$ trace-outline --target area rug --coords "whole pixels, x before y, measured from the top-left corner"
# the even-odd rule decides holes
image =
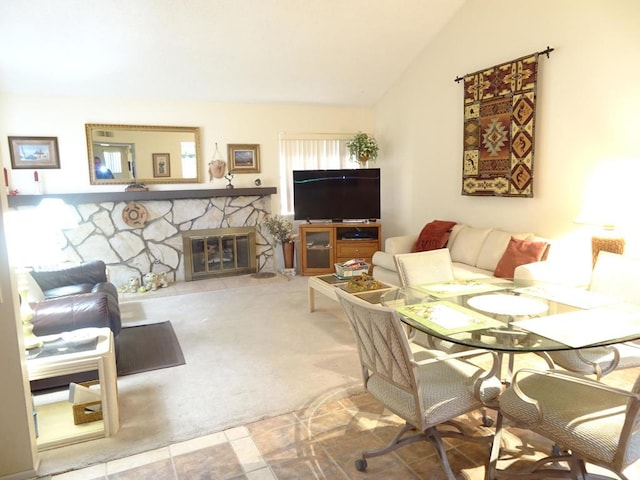
[[[164,322],[123,328],[118,335],[119,349],[117,371],[119,377],[132,374],[172,367],[185,364],[185,359],[180,344],[170,321]]]

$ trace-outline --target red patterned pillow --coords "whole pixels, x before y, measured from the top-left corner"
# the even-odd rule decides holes
[[[545,258],[550,245],[546,242],[526,240],[521,240],[511,237],[508,245],[502,257],[498,263],[494,272],[495,277],[509,278],[513,278],[514,274],[515,268],[521,265],[534,262],[539,261]]]
[[[439,249],[445,247],[449,238],[452,227],[457,224],[456,222],[435,220],[425,225],[420,233],[418,238],[413,247],[412,252],[418,252]]]

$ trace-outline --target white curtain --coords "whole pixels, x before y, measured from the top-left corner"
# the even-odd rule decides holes
[[[349,160],[349,152],[346,146],[347,141],[352,138],[355,134],[281,134],[279,141],[280,175],[281,209],[281,215],[292,215],[294,211],[293,198],[293,185],[292,174],[293,170],[336,169],[357,168],[357,162]]]

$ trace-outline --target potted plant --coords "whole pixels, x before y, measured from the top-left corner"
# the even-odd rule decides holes
[[[277,243],[281,243],[282,247],[285,269],[289,269],[293,268],[294,248],[294,240],[296,236],[293,232],[293,223],[285,218],[278,215],[271,215],[266,217],[264,224],[267,231]]]
[[[350,152],[350,158],[363,164],[370,160],[374,160],[377,158],[379,147],[375,139],[364,132],[360,132],[346,144]]]

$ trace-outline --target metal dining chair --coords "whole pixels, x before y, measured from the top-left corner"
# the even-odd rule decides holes
[[[402,254],[395,254],[394,259],[402,287],[414,286],[424,284],[432,283],[447,282],[455,280],[450,253],[447,248]],[[464,347],[434,337],[425,333],[410,329],[410,340],[416,344],[449,352],[462,351]]]
[[[400,447],[417,441],[426,440],[433,444],[440,458],[448,480],[456,480],[449,464],[442,437],[451,437],[490,443],[493,436],[473,436],[465,435],[461,425],[453,421],[456,417],[483,407],[483,402],[493,401],[501,390],[501,384],[495,375],[495,369],[487,371],[465,361],[464,357],[480,353],[472,350],[449,355],[437,350],[411,348],[400,319],[394,309],[371,304],[338,288],[337,295],[348,319],[356,340],[365,389],[388,409],[406,421],[405,425],[387,446],[371,451],[365,451],[355,463],[357,470],[364,471],[367,467],[367,459],[388,453]],[[415,432],[410,436],[405,436],[410,432]],[[491,352],[482,352],[494,356]]]
[[[539,371],[530,369],[523,369],[516,372],[512,383],[498,398],[500,413],[518,426],[535,432],[553,441],[562,448],[557,453],[539,460],[526,472],[519,473],[510,469],[490,471],[488,478],[495,479],[541,478],[606,479],[611,477],[591,474],[587,476],[586,463],[591,463],[615,472],[622,480],[630,480],[623,473],[628,466],[640,458],[640,376],[631,390],[615,388],[571,372],[556,370]],[[497,433],[495,442],[499,442],[500,433]]]
[[[570,371],[587,375],[591,374],[595,375],[597,379],[617,369],[640,366],[640,342],[627,342],[608,346],[587,348],[576,350],[549,352],[549,356],[555,365]],[[594,267],[589,287],[591,291],[618,297],[624,301],[640,305],[640,260],[627,256],[601,251]],[[603,328],[606,328],[606,318],[603,318]]]

